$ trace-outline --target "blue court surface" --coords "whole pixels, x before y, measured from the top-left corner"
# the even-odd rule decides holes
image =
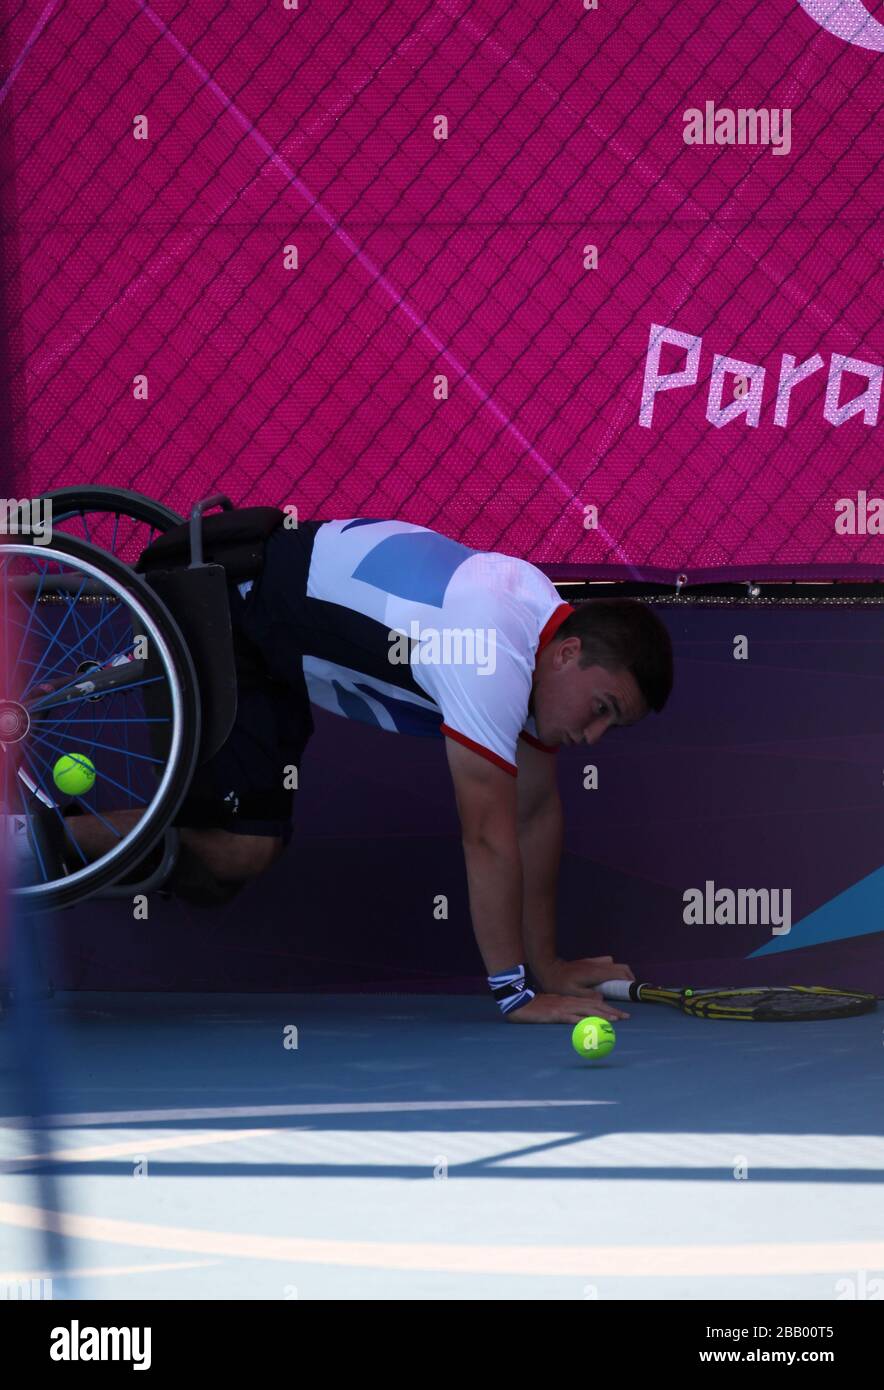
[[[484,997],[60,994],[42,1008],[41,1045],[51,1049],[52,1114],[37,1130],[22,1119],[21,1068],[10,1045],[10,1019],[1,1024],[0,1282],[54,1276],[55,1294],[94,1299],[824,1299],[863,1297],[884,1274],[884,1053],[881,1015],[795,1025],[706,1022],[647,1004],[632,1005],[609,1060],[588,1064],[573,1053],[566,1027],[506,1024]]]

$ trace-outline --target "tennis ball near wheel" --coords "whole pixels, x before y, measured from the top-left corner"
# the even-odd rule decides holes
[[[96,770],[91,760],[84,753],[73,753],[60,756],[53,767],[53,779],[57,788],[68,795],[79,796],[83,795],[91,789],[96,779]]]
[[[580,1021],[574,1028],[572,1034],[572,1044],[575,1050],[581,1057],[596,1060],[608,1056],[614,1048],[616,1041],[615,1031],[609,1020],[592,1015]]]

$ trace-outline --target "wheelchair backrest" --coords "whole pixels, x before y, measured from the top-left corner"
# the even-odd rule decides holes
[[[285,520],[285,513],[277,507],[260,506],[248,508],[240,508],[202,516],[201,522],[204,563],[221,565],[230,583],[238,583],[257,576],[263,563],[264,544],[269,537]],[[145,575],[158,570],[168,571],[191,563],[189,522],[185,522],[164,532],[143,551],[135,568]]]

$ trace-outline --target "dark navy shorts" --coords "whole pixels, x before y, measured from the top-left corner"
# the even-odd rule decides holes
[[[230,586],[231,615],[237,642],[246,641],[251,658],[244,673],[238,664],[237,712],[233,728],[225,744],[206,762],[198,766],[187,795],[173,822],[176,826],[196,828],[221,828],[235,833],[279,837],[287,844],[291,837],[294,790],[284,787],[288,769],[299,768],[303,753],[314,727],[300,656],[289,647],[285,671],[271,671],[263,658],[259,634],[249,623],[249,613],[262,612],[260,575],[244,599],[235,585]],[[299,575],[287,566],[287,584],[297,584]],[[306,568],[302,578],[306,590]]]

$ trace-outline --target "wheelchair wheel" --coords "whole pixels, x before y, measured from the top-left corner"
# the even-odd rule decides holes
[[[41,501],[51,501],[53,531],[57,526],[66,534],[95,545],[132,566],[146,547],[161,534],[182,523],[184,518],[163,504],[136,492],[121,488],[97,486],[77,486],[53,490],[43,494]]]
[[[64,907],[90,896],[127,875],[159,841],[184,798],[193,774],[200,738],[199,690],[192,660],[176,623],[158,596],[126,564],[91,544],[57,533],[49,545],[0,537],[0,812],[14,900],[29,912]]]

